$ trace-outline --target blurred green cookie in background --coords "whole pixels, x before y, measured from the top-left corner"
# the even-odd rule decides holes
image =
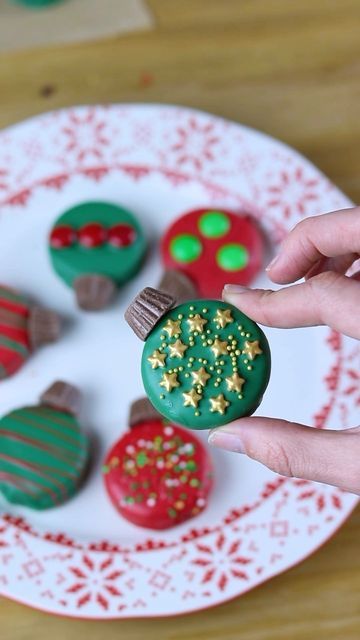
[[[38,8],[44,7],[48,5],[57,3],[63,1],[61,0],[13,0],[13,2],[31,7]]]

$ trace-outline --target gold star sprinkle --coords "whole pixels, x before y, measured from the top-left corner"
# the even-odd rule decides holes
[[[214,344],[210,347],[216,357],[220,356],[221,355],[227,354],[227,342],[225,341],[221,341],[217,339],[212,343]]]
[[[191,389],[190,391],[182,394],[182,395],[184,399],[184,406],[193,406],[191,407],[197,408],[199,402],[202,397],[202,396],[197,393],[195,389]]]
[[[165,365],[166,354],[165,353],[161,353],[157,350],[155,350],[147,359],[150,363],[152,367],[152,369],[155,369],[159,367],[164,367]]]
[[[200,384],[204,388],[206,384],[208,379],[212,377],[207,373],[204,367],[201,367],[199,370],[191,372],[191,376],[193,377],[193,384]]]
[[[259,341],[257,340],[252,342],[246,341],[245,340],[243,353],[251,360],[254,360],[255,356],[263,353],[262,349],[259,346]]]
[[[184,344],[181,340],[177,339],[173,344],[169,344],[170,356],[172,358],[176,357],[181,358],[183,358],[185,352],[188,348],[188,346]]]
[[[192,332],[198,331],[196,332],[202,333],[204,330],[204,326],[207,322],[206,318],[202,318],[199,314],[196,314],[193,318],[189,318],[187,321],[189,326],[189,331]]]
[[[216,314],[214,318],[214,322],[222,328],[227,327],[225,326],[229,323],[235,322],[231,314],[231,310],[229,309],[217,309],[217,310]]]
[[[212,412],[217,412],[221,414],[222,415],[224,414],[226,409],[229,405],[230,403],[224,398],[223,394],[221,394],[217,396],[218,397],[208,399],[210,400],[211,407],[210,410]]]
[[[170,319],[169,318],[166,324],[163,328],[164,329],[162,330],[167,332],[170,338],[175,336],[176,335],[181,333],[180,323],[180,319],[175,321]]]
[[[241,392],[243,384],[245,383],[245,380],[238,375],[239,374],[234,372],[232,376],[226,377],[227,389],[230,391]]]
[[[162,377],[162,379],[159,384],[167,390],[165,391],[171,392],[173,388],[179,387],[181,385],[180,384],[177,379],[177,373],[173,372],[174,373],[164,373]]]

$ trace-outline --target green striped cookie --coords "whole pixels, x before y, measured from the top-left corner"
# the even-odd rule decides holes
[[[51,398],[48,405],[45,393],[42,399],[43,404],[21,408],[8,413],[0,421],[0,491],[9,502],[40,510],[51,508],[65,502],[77,492],[87,465],[89,448],[88,439],[81,431],[78,421],[61,400],[55,402],[53,407]],[[68,390],[73,388],[63,383],[55,383]]]

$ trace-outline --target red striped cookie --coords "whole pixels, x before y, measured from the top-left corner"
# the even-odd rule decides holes
[[[0,381],[16,373],[27,359],[34,348],[46,343],[55,341],[58,337],[60,328],[58,316],[51,311],[32,306],[23,295],[7,287],[0,285]]]

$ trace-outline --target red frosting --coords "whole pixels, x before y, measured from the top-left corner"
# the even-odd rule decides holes
[[[109,229],[108,238],[108,242],[115,247],[119,248],[131,245],[134,242],[136,235],[134,228],[129,225],[125,224],[119,224],[114,226]]]
[[[164,425],[162,419],[144,422],[136,426],[117,441],[108,454],[104,468],[104,477],[107,490],[114,505],[125,518],[136,525],[153,529],[165,529],[185,521],[203,511],[206,506],[209,493],[211,489],[213,472],[210,458],[202,444],[192,433],[174,425]]]
[[[76,234],[74,230],[70,226],[66,225],[62,225],[54,228],[51,233],[50,238],[50,246],[56,249],[66,248],[72,245],[76,240]]]
[[[182,270],[190,278],[198,288],[199,295],[203,297],[220,297],[223,288],[226,283],[235,283],[247,286],[253,281],[260,269],[263,261],[264,245],[262,235],[254,218],[247,214],[238,214],[222,209],[210,208],[194,210],[182,215],[167,229],[161,244],[162,258],[165,268]],[[185,235],[192,238],[195,245],[193,252],[193,257],[190,261],[180,260],[176,257],[174,249],[177,240]],[[222,219],[223,225],[217,228],[209,226],[205,224],[205,215],[213,212]],[[227,263],[227,269],[220,265]],[[243,256],[243,261],[241,265],[241,252]],[[199,244],[196,248],[196,239]]]
[[[102,246],[103,244],[108,243],[117,249],[131,245],[136,240],[136,234],[135,230],[131,225],[125,224],[118,224],[113,226],[108,229],[96,221],[85,225],[77,231],[73,229],[70,225],[60,225],[55,227],[52,231],[50,237],[50,244],[52,248],[57,249],[67,248],[78,242],[83,246],[89,248],[94,248]]]
[[[98,223],[94,222],[84,225],[79,231],[79,240],[80,244],[86,247],[91,248],[97,247],[102,245],[106,241],[107,237],[106,231],[102,225]]]

